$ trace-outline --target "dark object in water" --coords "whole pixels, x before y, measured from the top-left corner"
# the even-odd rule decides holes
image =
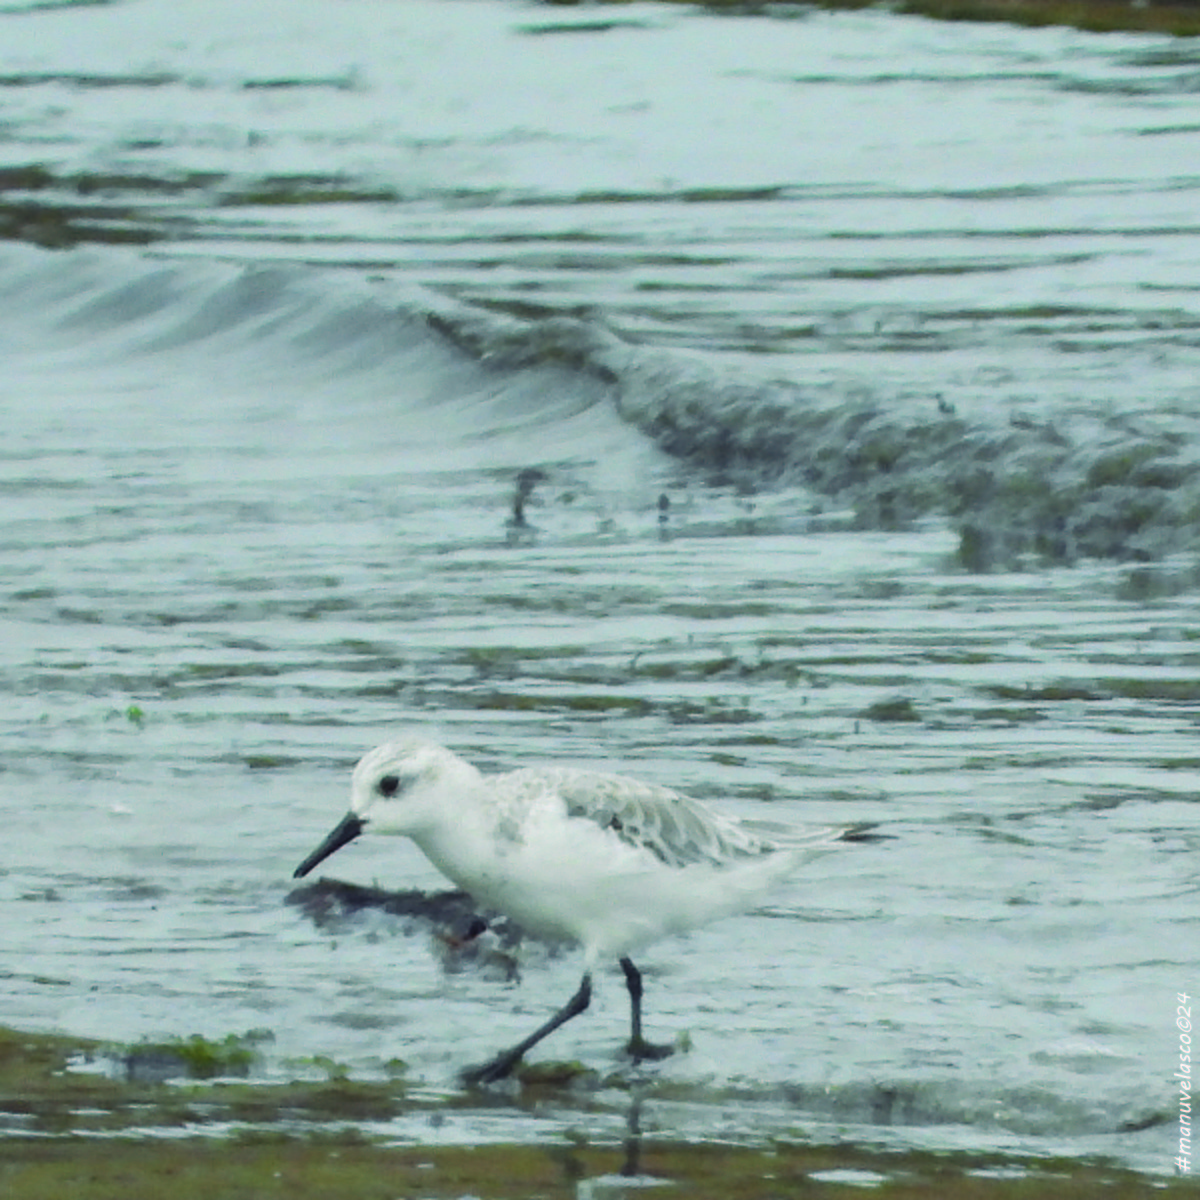
[[[521,471],[517,478],[517,486],[513,499],[512,516],[509,523],[512,528],[529,528],[528,523],[524,514],[524,503],[532,494],[537,484],[546,481],[548,477],[545,472],[537,468],[528,468]]]
[[[321,928],[365,909],[378,910],[395,916],[410,917],[425,922],[435,931],[467,941],[475,939],[486,929],[497,935],[506,947],[516,947],[526,936],[519,926],[505,917],[481,912],[465,892],[451,891],[427,893],[414,889],[396,891],[322,878],[314,882],[296,887],[285,898],[286,902],[297,906]]]
[[[520,976],[515,952],[522,943],[536,941],[508,917],[480,909],[464,891],[426,893],[413,889],[395,891],[324,878],[293,889],[284,900],[300,908],[320,928],[334,926],[367,909],[409,919],[411,932],[424,931],[432,934],[433,947],[445,971],[452,974],[469,970],[510,983]]]

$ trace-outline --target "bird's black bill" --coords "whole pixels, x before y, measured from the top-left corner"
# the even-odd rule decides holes
[[[359,836],[363,830],[364,823],[358,815],[352,812],[347,814],[321,843],[296,869],[293,878],[299,878],[305,876],[318,864],[337,850]]]

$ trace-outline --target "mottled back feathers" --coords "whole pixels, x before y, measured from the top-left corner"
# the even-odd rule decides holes
[[[563,768],[527,768],[492,778],[493,785],[509,820],[521,827],[528,812],[540,806],[562,804],[567,816],[590,821],[630,847],[647,851],[662,864],[675,868],[699,864],[722,867],[783,851],[821,844],[835,839],[840,830],[834,828],[803,831],[729,819],[676,791],[623,776]],[[507,822],[501,815],[501,829]]]

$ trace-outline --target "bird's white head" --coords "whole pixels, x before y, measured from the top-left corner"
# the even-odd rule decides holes
[[[383,744],[366,754],[354,768],[351,785],[351,811],[376,832],[410,834],[443,817],[447,800],[454,792],[470,788],[478,783],[480,776],[473,766],[439,744],[416,738],[401,738]]]
[[[365,831],[407,835],[417,837],[446,821],[447,803],[455,794],[466,795],[478,785],[480,774],[473,766],[438,744],[408,736],[384,743],[361,758],[352,775],[350,811],[328,836],[297,868],[295,877],[306,875],[322,860]]]

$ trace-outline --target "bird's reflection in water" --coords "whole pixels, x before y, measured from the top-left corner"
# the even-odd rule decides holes
[[[647,1187],[672,1182],[666,1178],[643,1176],[641,1165],[642,1144],[641,1117],[643,1098],[639,1092],[633,1092],[626,1116],[626,1133],[623,1143],[623,1161],[618,1172],[576,1179],[576,1200],[630,1200],[645,1195]]]
[[[620,1172],[623,1177],[634,1177],[640,1174],[641,1146],[641,1113],[643,1098],[639,1092],[631,1094],[630,1106],[627,1116],[626,1135],[624,1143],[624,1160]]]

